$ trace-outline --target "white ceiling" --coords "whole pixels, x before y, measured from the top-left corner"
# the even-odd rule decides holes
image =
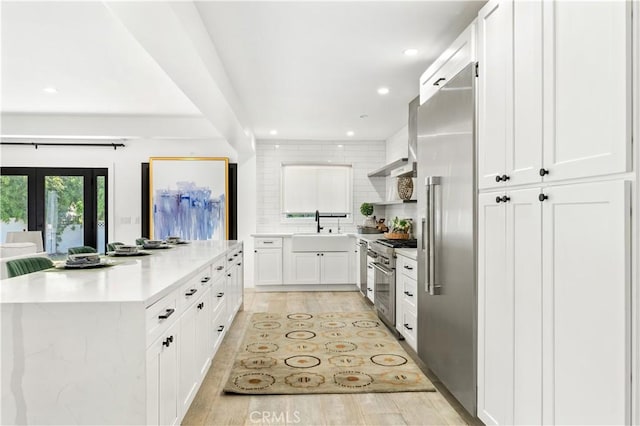
[[[485,1],[291,2],[226,2],[210,1],[195,3],[243,110],[237,114],[259,139],[275,138],[268,131],[278,129],[278,139],[347,139],[346,130],[354,130],[354,139],[386,139],[407,123],[407,103],[418,94],[418,77],[472,20]],[[1,53],[2,65],[2,112],[37,113],[159,115],[201,115],[199,110],[153,58],[101,2],[10,2],[2,1]],[[409,46],[420,50],[416,57],[406,57],[401,52]],[[387,86],[391,91],[385,97],[375,93],[379,86]],[[55,86],[59,93],[53,95],[44,93],[42,88]]]

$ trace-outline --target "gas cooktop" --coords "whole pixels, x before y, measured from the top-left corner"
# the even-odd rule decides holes
[[[387,247],[396,248],[417,248],[417,239],[378,239],[374,241]]]

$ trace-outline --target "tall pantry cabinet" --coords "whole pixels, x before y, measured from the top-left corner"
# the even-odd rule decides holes
[[[478,333],[478,417],[487,424],[621,424],[630,422],[630,357],[631,353],[630,314],[630,193],[632,111],[631,2],[503,1],[489,1],[478,14],[478,182],[479,186]]]

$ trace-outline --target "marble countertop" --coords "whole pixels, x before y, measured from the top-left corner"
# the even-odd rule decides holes
[[[164,250],[153,250],[151,255],[137,257],[108,257],[115,265],[101,268],[73,270],[63,269],[47,270],[0,281],[0,304],[41,303],[142,302],[149,306],[170,292],[198,270],[241,243],[237,241],[194,241],[189,244],[180,245]]]

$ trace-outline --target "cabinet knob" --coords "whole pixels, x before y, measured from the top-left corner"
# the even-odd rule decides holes
[[[254,253],[257,253],[257,250],[254,249]]]
[[[501,182],[502,180],[501,176],[500,175],[496,175],[495,177],[495,181],[497,182]]]
[[[241,266],[243,264],[241,263],[237,263],[237,266]]]
[[[498,175],[495,177],[495,181],[498,182],[504,181],[505,182],[511,179],[510,178],[508,175],[504,174],[502,176]]]
[[[540,202],[542,202],[548,199],[549,197],[547,195],[540,193],[542,194],[539,194],[538,198]]]
[[[228,277],[232,277],[231,276],[230,272],[229,274],[227,274]]]
[[[496,196],[495,201],[496,199],[496,203],[498,203],[502,202],[502,198],[500,196]]]
[[[504,195],[501,199],[502,202],[506,202],[510,201],[510,197],[509,197],[505,195],[505,197]]]
[[[540,168],[539,173],[540,176],[544,176],[549,174],[549,170],[542,168]]]
[[[318,256],[320,256],[320,254],[318,253],[315,254]]]

